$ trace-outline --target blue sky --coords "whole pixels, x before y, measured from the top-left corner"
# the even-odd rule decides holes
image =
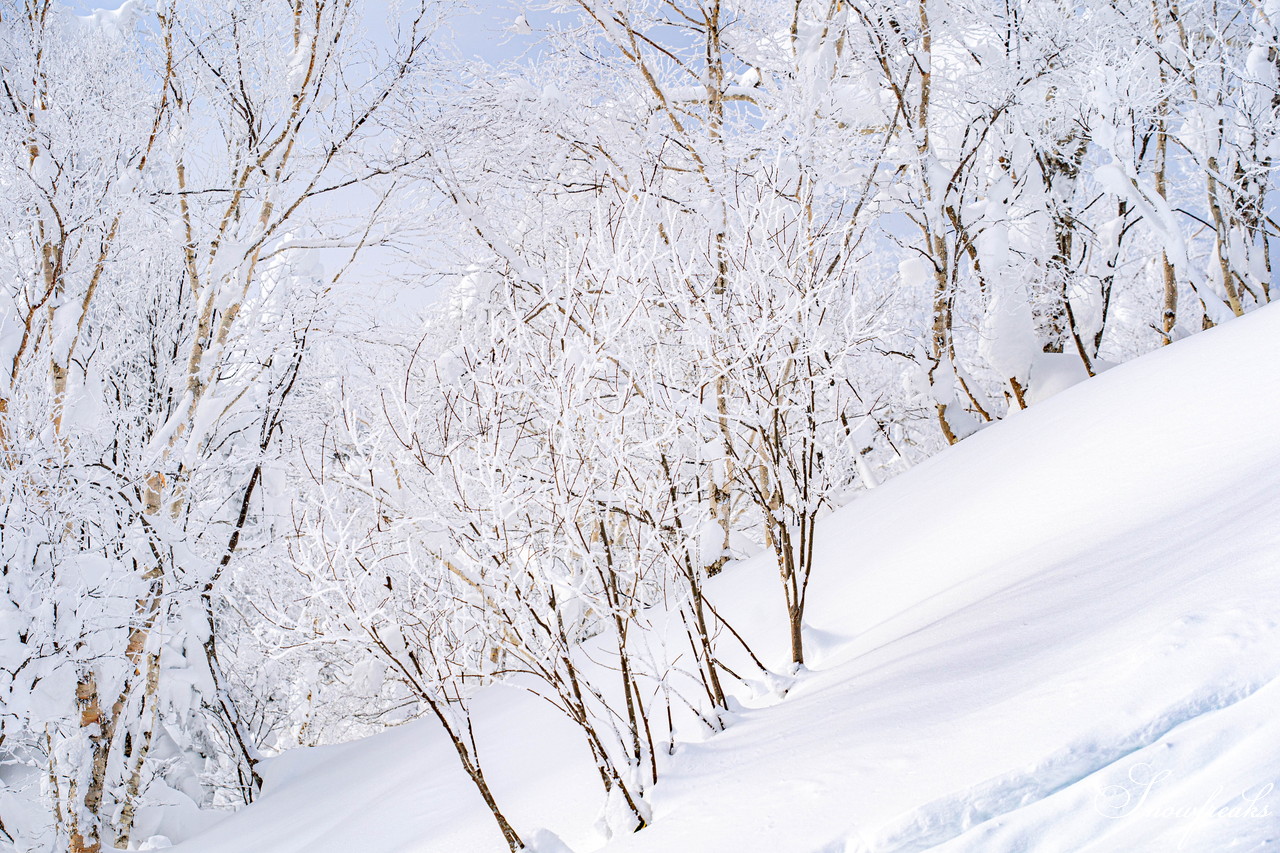
[[[524,10],[521,0],[470,0],[471,11],[457,16],[453,24],[453,40],[460,53],[467,57],[477,57],[495,62],[516,57],[532,44],[532,39],[509,33],[509,27]],[[385,20],[390,4],[382,0],[369,0],[366,4],[366,23],[372,34],[385,33]],[[63,0],[64,4],[79,14],[87,14],[99,9],[116,9],[124,0]],[[537,16],[531,13],[528,18],[535,21]]]

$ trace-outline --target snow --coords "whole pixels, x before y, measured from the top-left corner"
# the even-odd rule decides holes
[[[95,9],[87,15],[77,16],[79,20],[86,25],[100,28],[104,31],[118,36],[136,26],[139,16],[149,9],[149,0],[125,0],[117,9]]]
[[[995,288],[983,319],[979,350],[988,364],[1002,377],[1025,378],[1029,372],[1039,349],[1030,302],[1024,288],[1009,285]]]
[[[1049,398],[1089,378],[1086,367],[1076,351],[1060,353],[1037,353],[1032,357],[1030,370],[1029,386],[1025,397],[1028,404],[1033,405]]]
[[[549,705],[512,688],[489,688],[477,698],[478,741],[484,766],[509,819],[540,850],[621,853],[869,853],[873,851],[1244,851],[1270,848],[1280,839],[1280,575],[1280,447],[1272,434],[1280,409],[1280,372],[1274,368],[1280,309],[1268,307],[1062,390],[874,490],[824,521],[809,599],[809,664],[788,692],[743,693],[726,732],[678,746],[651,797],[654,823],[640,833],[605,839],[593,825],[602,796],[584,747]],[[262,800],[174,849],[182,853],[413,853],[504,850],[501,838],[436,727],[422,720],[357,743],[288,753],[269,764]],[[708,585],[714,604],[779,672],[787,659],[776,572],[763,557],[732,565]]]
[[[505,845],[458,763],[449,743],[433,722],[424,720],[401,726],[368,740],[340,746],[295,750],[267,763],[263,798],[192,842],[176,846],[181,853],[237,853],[277,851],[453,851],[506,850]],[[571,845],[596,837],[592,825],[599,782],[590,775],[590,758],[572,730],[548,704],[522,691],[497,687],[478,697],[477,730],[485,772],[493,777],[498,801],[517,800],[506,814],[522,828],[548,824]]]

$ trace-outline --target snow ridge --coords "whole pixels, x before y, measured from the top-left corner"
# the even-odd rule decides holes
[[[1144,725],[1116,738],[1083,740],[1068,745],[1022,771],[997,777],[984,783],[925,804],[894,823],[869,844],[860,840],[846,840],[845,853],[919,853],[939,846],[983,824],[1043,800],[1067,788],[1093,780],[1123,760],[1166,739],[1172,732],[1197,719],[1230,708],[1280,680],[1279,672],[1264,680],[1249,679],[1230,686],[1196,690]]]

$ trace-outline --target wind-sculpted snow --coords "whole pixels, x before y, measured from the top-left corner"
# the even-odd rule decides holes
[[[1280,411],[1280,372],[1273,368],[1280,312],[1267,308],[1073,387],[893,480],[827,519],[820,534],[809,616],[814,657],[784,693],[740,691],[727,731],[677,747],[651,796],[653,825],[638,833],[606,839],[597,832],[591,767],[554,713],[533,713],[539,703],[513,691],[495,693],[478,708],[481,754],[516,827],[579,853],[888,853],[892,851],[1203,851],[1265,849],[1280,836],[1280,556],[1280,446],[1273,429]],[[177,849],[185,853],[350,853],[355,838],[368,837],[361,852],[502,850],[502,840],[424,722],[411,738],[398,731],[347,747],[269,791],[262,801]],[[786,661],[771,568],[759,560],[731,566],[711,584],[710,600],[772,666]]]
[[[981,831],[984,825],[1078,785],[1095,786],[1095,810],[1100,818],[1123,818],[1133,796],[1123,783],[1126,779],[1144,787],[1131,792],[1141,796],[1150,777],[1109,772],[1149,766],[1132,760],[1137,755],[1147,756],[1147,749],[1157,744],[1168,745],[1169,737],[1180,727],[1204,715],[1227,709],[1256,693],[1259,686],[1249,683],[1230,691],[1212,690],[1191,696],[1129,734],[1104,741],[1089,740],[1070,744],[1035,764],[926,804],[888,826],[861,850],[903,853],[932,850],[955,838],[963,849],[989,849],[990,839]],[[975,835],[986,840],[965,842],[964,834],[976,828]],[[1112,777],[1122,779],[1119,785],[1106,781]],[[850,853],[862,853],[856,846]]]

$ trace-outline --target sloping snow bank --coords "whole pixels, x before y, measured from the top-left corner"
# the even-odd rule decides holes
[[[645,831],[604,844],[608,853],[852,853],[864,851],[1213,851],[1266,849],[1280,841],[1280,583],[1280,343],[1280,309],[1268,308],[1119,367],[996,425],[867,495],[827,520],[809,599],[811,666],[786,698],[743,711],[721,736],[679,748],[653,796],[655,823]],[[501,851],[501,839],[440,738],[426,722],[346,746],[283,758],[263,800],[178,848],[183,853],[377,853]],[[510,689],[485,696],[480,735],[489,773],[518,830],[551,827],[578,853],[601,847],[591,823],[599,799],[586,757],[553,711]],[[733,568],[712,585],[717,609],[743,629],[766,660],[781,665],[785,654],[780,598],[772,569],[756,561]]]

